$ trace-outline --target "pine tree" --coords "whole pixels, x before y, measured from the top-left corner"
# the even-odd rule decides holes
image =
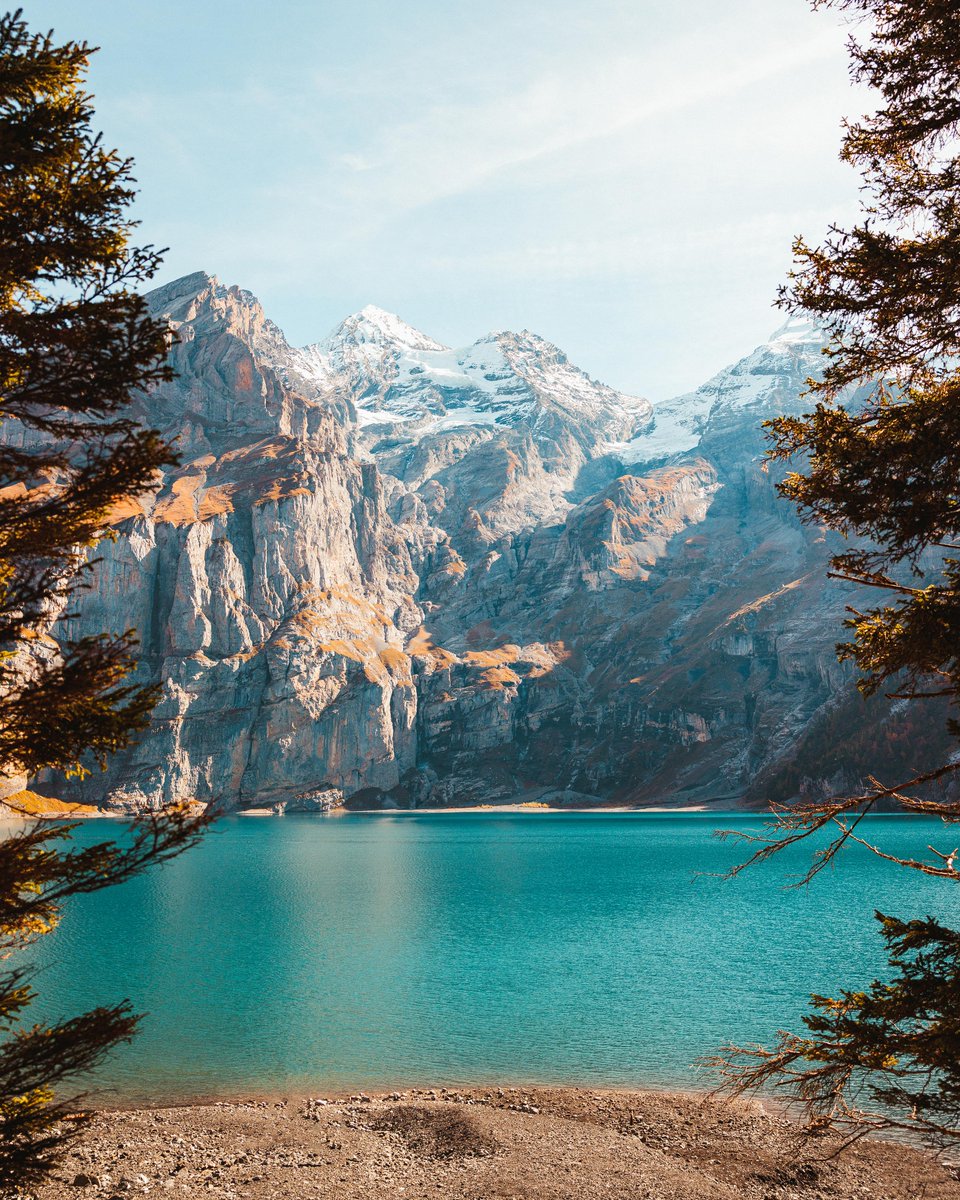
[[[772,460],[800,462],[779,487],[806,519],[846,534],[850,546],[832,560],[833,573],[882,596],[848,618],[849,639],[838,646],[838,657],[856,663],[865,696],[880,691],[918,706],[936,696],[960,703],[960,301],[960,14],[955,0],[814,0],[814,6],[850,13],[867,34],[848,40],[854,78],[880,92],[875,113],[845,124],[842,157],[862,172],[865,196],[861,222],[847,231],[833,227],[821,246],[795,242],[795,269],[780,299],[786,308],[818,315],[829,337],[823,379],[808,384],[815,404],[810,414],[771,421]],[[773,1050],[728,1048],[715,1063],[736,1091],[774,1084],[804,1103],[814,1129],[838,1124],[851,1132],[893,1126],[913,1129],[935,1144],[960,1140],[960,935],[932,919],[902,921],[877,913],[894,972],[892,980],[834,998],[814,997],[805,1037],[783,1032]],[[757,862],[816,832],[825,837],[803,881],[807,882],[853,841],[888,859],[955,885],[957,851],[929,849],[913,860],[892,855],[866,837],[862,817],[879,803],[960,821],[950,786],[960,760],[920,764],[908,779],[870,779],[860,792],[782,809],[748,862]],[[950,731],[960,737],[960,721],[950,720]]]
[[[0,609],[0,779],[7,793],[42,770],[83,774],[125,745],[146,722],[156,694],[129,681],[134,633],[53,641],[54,620],[69,623],[71,597],[85,581],[89,552],[108,532],[112,508],[151,486],[159,468],[173,460],[171,446],[128,416],[131,396],[167,377],[165,327],[151,318],[134,286],[152,276],[160,262],[158,252],[129,244],[133,224],[125,214],[133,195],[132,162],[107,149],[91,129],[92,103],[82,86],[91,46],[31,33],[19,11],[0,17]],[[0,973],[0,1189],[25,1186],[43,1177],[78,1124],[54,1090],[67,1079],[92,1069],[109,1049],[131,1035],[137,1022],[128,1005],[95,1010],[53,1027],[23,1026],[23,1014],[33,996],[24,968],[14,962]],[[126,839],[79,850],[69,848],[71,825],[27,828],[0,841],[0,955],[7,961],[55,926],[63,900],[124,880],[195,841],[204,820],[176,810],[137,823]]]

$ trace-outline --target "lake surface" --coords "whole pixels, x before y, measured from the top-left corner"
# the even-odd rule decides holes
[[[784,890],[810,852],[790,852],[731,881],[708,877],[744,857],[744,849],[713,838],[716,827],[759,829],[760,820],[737,814],[504,814],[484,813],[223,819],[196,849],[134,882],[71,902],[60,930],[40,943],[33,1019],[52,1019],[127,998],[147,1016],[135,1043],[116,1052],[97,1079],[114,1097],[164,1099],[198,1095],[497,1081],[691,1087],[700,1081],[696,1060],[726,1041],[769,1041],[778,1028],[796,1027],[808,995],[866,983],[886,968],[873,910],[960,920],[958,890],[853,849],[805,890]],[[870,820],[870,831],[887,849],[916,855],[931,840],[946,847],[939,822],[882,816]],[[84,844],[116,835],[116,826],[90,821],[75,834]]]

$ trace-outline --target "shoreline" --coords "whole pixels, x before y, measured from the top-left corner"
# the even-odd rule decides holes
[[[345,806],[323,811],[290,809],[287,813],[277,813],[272,808],[258,807],[224,811],[217,819],[236,817],[265,818],[283,818],[287,816],[334,818],[348,816],[385,816],[452,815],[465,813],[508,814],[601,814],[621,815],[630,813],[660,815],[691,813],[753,813],[754,810],[715,809],[707,805],[686,805],[682,806],[648,805],[625,806],[607,805],[582,806],[550,805],[537,802],[406,808],[349,808]],[[82,805],[72,806],[60,801],[54,809],[29,811],[11,808],[0,800],[0,821],[20,822],[25,823],[54,820],[77,821],[101,820],[128,821],[136,819],[137,814],[114,812]]]
[[[541,788],[525,793],[516,793],[502,802],[442,806],[430,805],[408,808],[398,806],[354,807],[342,804],[330,809],[305,809],[289,808],[289,815],[336,817],[351,815],[393,815],[473,813],[645,813],[658,814],[739,811],[722,808],[719,804],[616,804],[552,803],[543,796],[557,797],[558,789]],[[28,789],[0,798],[0,821],[75,820],[132,820],[139,814],[111,811],[80,803],[71,803],[37,793]],[[278,811],[273,805],[254,805],[247,808],[227,810],[218,816],[273,817],[287,815],[287,811]]]
[[[333,817],[355,815],[398,816],[455,814],[464,813],[520,813],[525,814],[552,813],[605,813],[618,814],[638,812],[666,814],[676,812],[706,812],[713,811],[706,806],[618,806],[610,805],[582,806],[550,805],[538,802],[520,802],[516,803],[452,806],[422,806],[414,808],[350,808],[343,806],[320,813],[291,809],[288,814],[278,814],[269,808],[255,808],[233,811],[223,815],[260,817],[283,815],[306,816],[320,815]]]
[[[402,817],[468,814],[555,815],[569,814],[616,815],[710,815],[720,818],[768,818],[776,815],[773,811],[752,807],[734,808],[726,806],[703,805],[565,806],[536,803],[507,803],[484,805],[402,808],[348,808],[344,806],[329,810],[292,810],[280,814],[269,808],[232,809],[217,814],[216,820],[241,817],[262,818],[308,817],[329,819],[353,816]],[[119,812],[95,809],[90,806],[73,806],[58,801],[58,808],[48,811],[29,811],[11,809],[0,799],[0,824],[25,824],[40,821],[111,821],[130,822],[145,814]],[[931,821],[940,819],[921,812],[894,811],[875,811],[865,815],[871,821],[885,819]]]
[[[450,1097],[495,1092],[515,1093],[548,1092],[565,1095],[620,1096],[628,1095],[677,1097],[689,1101],[709,1101],[715,1093],[714,1087],[650,1083],[631,1085],[585,1082],[579,1083],[512,1080],[478,1083],[421,1081],[416,1083],[388,1080],[362,1085],[340,1085],[328,1087],[319,1082],[311,1088],[300,1079],[289,1086],[260,1089],[251,1087],[212,1093],[161,1094],[153,1098],[133,1095],[107,1101],[108,1088],[99,1093],[95,1085],[85,1094],[91,1110],[100,1113],[124,1113],[170,1109],[197,1109],[254,1104],[296,1104],[320,1096],[332,1104],[348,1104],[359,1096],[387,1098],[394,1095]],[[773,1097],[765,1096],[755,1102],[770,1111],[782,1112],[784,1106]]]
[[[233,818],[271,818],[302,817],[332,819],[354,816],[375,817],[405,817],[467,814],[548,815],[578,814],[599,815],[697,815],[736,819],[747,817],[767,818],[775,815],[769,810],[753,808],[734,808],[709,805],[553,806],[537,803],[405,808],[348,808],[344,806],[325,811],[293,810],[280,814],[269,808],[231,809],[217,815],[217,820]],[[28,812],[8,809],[0,800],[0,824],[28,824],[40,821],[109,821],[132,822],[141,814],[122,813],[65,804],[52,811]],[[868,820],[888,819],[934,820],[923,813],[899,812],[870,812]]]
[[[239,1099],[97,1110],[50,1182],[37,1189],[38,1200],[108,1199],[119,1194],[164,1194],[225,1200],[297,1200],[311,1196],[324,1200],[407,1200],[440,1195],[447,1200],[562,1200],[573,1195],[582,1200],[812,1200],[828,1195],[836,1200],[881,1196],[888,1200],[960,1200],[960,1184],[941,1164],[905,1145],[865,1138],[839,1155],[837,1138],[797,1139],[797,1126],[768,1102],[721,1100],[700,1092],[581,1087],[487,1085],[475,1087],[424,1087],[353,1093],[288,1091],[275,1098]]]

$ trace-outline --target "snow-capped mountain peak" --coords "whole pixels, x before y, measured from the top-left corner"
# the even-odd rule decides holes
[[[549,411],[575,425],[595,425],[597,433],[609,426],[615,436],[630,436],[649,419],[649,402],[622,394],[594,380],[573,365],[555,345],[528,331],[492,333],[464,348],[451,349],[378,306],[370,305],[344,319],[328,338],[301,350],[302,373],[325,387],[350,396],[361,428],[403,426],[403,436],[415,439],[467,426],[514,426],[524,422],[532,427]]]
[[[815,345],[818,350],[828,338],[822,326],[811,314],[801,313],[791,315],[768,338],[766,345],[773,346],[804,345]]]
[[[443,351],[446,347],[406,322],[395,314],[371,304],[345,318],[325,340],[317,345],[323,350],[333,353],[345,345],[357,345],[370,344],[380,347],[393,347],[418,350]]]
[[[807,378],[815,375],[822,366],[821,350],[827,338],[821,326],[809,315],[791,315],[770,337],[749,355],[721,371],[696,390],[654,406],[652,427],[630,441],[610,444],[610,450],[626,464],[650,463],[692,450],[699,444],[706,428],[728,419],[732,413],[756,409],[758,421],[797,404],[797,398],[804,392]]]

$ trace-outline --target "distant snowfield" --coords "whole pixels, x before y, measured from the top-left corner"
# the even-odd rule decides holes
[[[326,340],[303,348],[300,352],[303,374],[321,387],[350,390],[361,429],[399,424],[412,426],[403,434],[418,438],[469,426],[514,426],[535,421],[551,408],[573,419],[633,431],[650,421],[651,406],[647,400],[623,394],[594,380],[569,362],[559,348],[530,332],[495,332],[462,349],[446,347],[387,311],[371,305],[345,319]]]
[[[724,410],[746,410],[752,407],[768,408],[776,391],[795,385],[797,374],[813,374],[820,363],[821,349],[826,339],[822,328],[809,317],[791,317],[751,354],[733,366],[724,369],[695,391],[654,406],[652,426],[628,441],[608,443],[608,451],[629,466],[671,457],[696,449],[708,418]]]
[[[390,430],[413,441],[462,428],[536,426],[550,411],[609,435],[595,447],[630,467],[671,458],[696,449],[707,421],[718,412],[768,406],[778,389],[796,385],[797,375],[815,372],[825,334],[811,318],[791,317],[748,357],[720,372],[695,391],[654,406],[644,398],[627,395],[590,378],[553,345],[530,331],[492,333],[462,349],[449,348],[384,309],[371,305],[346,318],[327,339],[298,350],[301,372],[321,389],[351,394],[360,431]]]

